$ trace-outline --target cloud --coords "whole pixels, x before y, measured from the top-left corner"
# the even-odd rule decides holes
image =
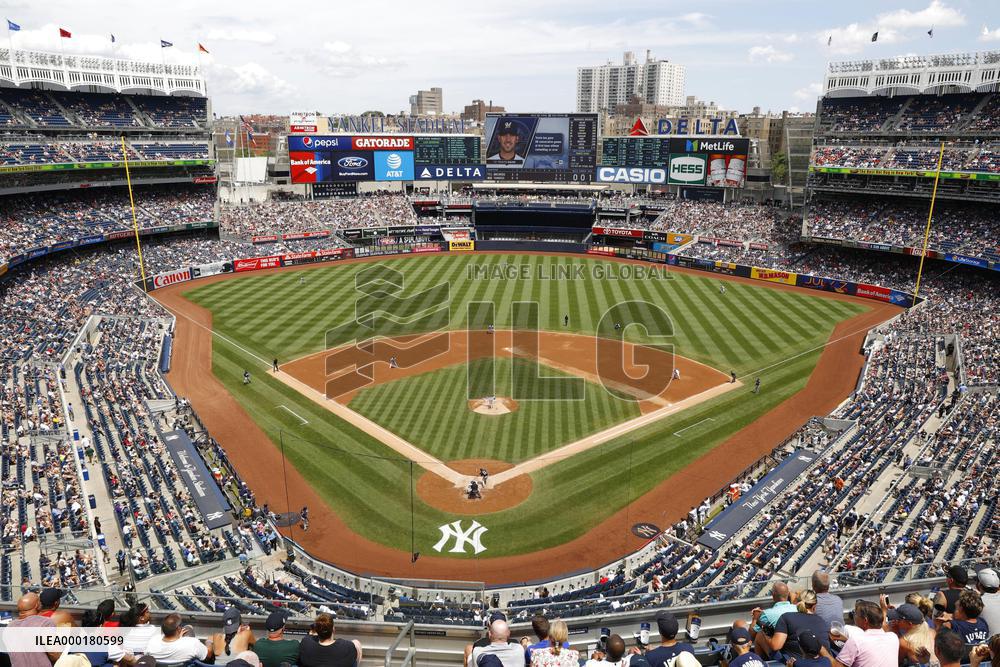
[[[997,28],[991,31],[984,24],[980,37],[980,41],[1000,41],[1000,27]]]
[[[239,95],[253,95],[268,98],[278,98],[286,96],[293,92],[293,87],[286,81],[256,62],[249,62],[235,66],[230,66],[215,64],[208,67],[213,85],[227,92]]]
[[[823,87],[821,83],[810,83],[804,87],[800,88],[793,93],[793,97],[798,100],[814,100],[822,94]]]
[[[793,54],[781,51],[770,45],[767,46],[755,46],[750,48],[748,52],[749,57],[752,62],[762,60],[768,63],[772,63],[787,62],[793,60]]]
[[[261,30],[241,29],[225,28],[227,29],[214,29],[210,30],[206,38],[209,41],[237,41],[261,44],[270,44],[276,41],[276,36],[269,32]]]
[[[712,22],[708,19],[714,18],[710,15],[699,12],[691,12],[682,15],[677,19],[680,21],[701,29],[706,29],[712,26]]]
[[[918,11],[903,9],[882,13],[870,21],[832,28],[815,34],[816,41],[825,45],[831,36],[830,51],[837,54],[847,54],[858,53],[871,43],[872,34],[878,31],[878,43],[899,43],[914,35],[920,35],[932,28],[963,26],[966,22],[965,16],[959,11],[949,6],[941,0],[934,0],[925,8]]]
[[[324,42],[323,47],[316,60],[321,70],[329,76],[339,78],[354,78],[375,69],[390,69],[403,65],[402,60],[360,51],[351,44],[340,40],[329,42]]]

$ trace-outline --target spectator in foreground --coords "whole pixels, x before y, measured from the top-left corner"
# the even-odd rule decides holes
[[[603,657],[599,659],[592,657],[585,663],[584,667],[627,667],[630,663],[629,658],[632,656],[625,656],[626,648],[624,640],[619,634],[613,634],[608,637]]]
[[[12,628],[56,627],[51,618],[39,615],[40,607],[39,596],[35,593],[27,593],[18,600],[17,607],[17,618],[8,625]],[[8,653],[12,667],[51,667],[60,656],[62,652],[46,653]]]
[[[687,667],[693,659],[696,665],[698,660],[694,656],[694,650],[692,644],[679,642],[675,639],[679,630],[679,624],[674,614],[668,610],[661,610],[656,615],[656,621],[661,640],[660,646],[647,652],[645,657],[651,667]],[[682,655],[687,654],[691,660]]]
[[[214,660],[213,641],[202,642],[195,637],[189,635],[189,629],[181,627],[182,620],[179,614],[173,613],[166,616],[160,626],[161,634],[152,638],[146,647],[145,654],[155,659],[157,663],[184,663],[194,660],[207,661]]]
[[[822,638],[816,636],[812,631],[807,630],[800,633],[797,638],[797,643],[801,647],[802,657],[795,659],[790,663],[797,667],[831,667],[831,659],[824,654],[824,648],[822,642]]]
[[[954,632],[949,630],[944,630],[937,633],[935,640],[935,655],[940,663],[941,667],[958,667],[961,665],[963,656],[966,650],[965,644],[960,636]]]
[[[262,667],[279,667],[281,663],[297,664],[299,655],[299,642],[294,640],[284,638],[286,616],[283,611],[274,611],[266,618],[265,627],[268,635],[254,644],[253,650],[259,657]]]
[[[549,621],[543,614],[536,614],[532,619],[531,623],[533,632],[538,640],[537,642],[528,644],[528,638],[522,639],[522,644],[525,645],[525,665],[531,664],[531,654],[533,650],[538,649],[546,648],[550,645],[548,639],[550,627]]]
[[[812,589],[816,592],[817,600],[815,614],[826,621],[829,626],[836,621],[843,623],[844,611],[843,600],[838,596],[829,592],[830,586],[830,578],[828,573],[818,569],[812,576]]]
[[[972,590],[963,590],[957,601],[955,613],[953,617],[948,614],[942,614],[939,618],[939,628],[945,628],[958,634],[963,640],[967,648],[962,661],[969,660],[968,647],[986,642],[990,635],[990,630],[985,620],[979,617],[983,609],[983,601],[977,592]]]
[[[755,653],[751,651],[753,644],[753,639],[748,629],[744,627],[734,627],[728,632],[727,639],[731,649],[731,659],[728,663],[729,667],[764,667],[764,664],[759,656]]]
[[[225,610],[223,618],[223,633],[215,635],[214,651],[215,655],[233,656],[253,648],[255,639],[252,631],[248,625],[242,623],[242,617],[239,609],[235,607],[230,607]]]
[[[790,590],[785,582],[776,582],[772,587],[771,593],[773,605],[766,610],[759,607],[752,610],[751,634],[758,646],[762,645],[756,636],[762,632],[768,637],[772,636],[778,620],[783,614],[796,611],[796,606],[790,602]]]
[[[938,591],[934,599],[936,609],[943,609],[947,614],[955,614],[955,606],[962,591],[965,590],[968,583],[968,571],[964,566],[958,565],[952,565],[947,571],[947,588]]]
[[[470,667],[489,667],[489,662],[495,665],[498,660],[503,667],[524,667],[524,651],[520,644],[509,642],[510,632],[508,622],[499,618],[492,621],[489,627],[488,635],[490,642],[487,646],[475,646],[471,652]]]
[[[932,667],[938,667],[934,655],[934,631],[927,623],[921,610],[913,604],[906,603],[896,608],[898,634],[900,638],[899,659],[901,664],[928,664]]]
[[[313,624],[311,633],[300,641],[298,665],[302,667],[353,667],[362,660],[362,651],[360,643],[356,640],[347,640],[334,637],[334,623],[333,618],[330,614],[322,613],[317,616]]]
[[[1000,635],[1000,578],[995,570],[991,568],[986,568],[978,572],[977,579],[977,587],[983,603],[983,609],[980,616],[987,624],[991,633]]]
[[[798,643],[798,637],[802,632],[811,631],[825,648],[829,649],[829,636],[831,624],[816,614],[817,596],[814,591],[806,590],[801,594],[799,603],[796,611],[782,614],[778,619],[773,636],[768,639],[764,633],[758,633],[758,643],[763,644],[768,654],[780,651],[786,658],[790,656],[797,658],[803,657],[802,650]]]
[[[971,652],[970,661],[970,667],[979,667],[984,662],[988,662],[993,667],[1000,667],[1000,633],[993,635],[988,644],[975,647]]]
[[[557,620],[551,624],[549,635],[549,646],[532,651],[531,663],[532,667],[579,667],[579,651],[568,649],[568,629],[566,623],[561,620]]]
[[[883,629],[884,615],[880,606],[873,602],[861,600],[855,606],[855,622],[860,631],[851,632],[842,650],[838,653],[834,667],[841,665],[845,667],[895,667],[898,663],[899,639],[895,634],[887,632]]]

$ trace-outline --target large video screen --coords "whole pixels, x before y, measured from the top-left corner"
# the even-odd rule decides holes
[[[745,184],[747,160],[750,148],[750,139],[740,138],[634,137],[609,137],[602,141],[601,165],[595,169],[595,181],[609,183],[654,184],[742,188]]]
[[[313,135],[288,137],[290,171],[293,183],[333,183],[366,181],[481,180],[485,177],[485,169],[482,163],[480,137],[468,135]]]
[[[596,162],[598,127],[596,114],[487,114],[484,137],[487,179],[495,181],[533,181],[571,183],[588,183],[592,181]]]

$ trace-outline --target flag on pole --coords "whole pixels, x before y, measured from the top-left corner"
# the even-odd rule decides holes
[[[832,43],[832,36],[831,34],[828,38],[827,44],[829,47]]]
[[[932,28],[928,30],[927,33],[929,37],[933,38],[933,28]]]
[[[878,38],[878,31],[877,31],[875,32],[874,32],[871,38],[871,42],[876,42]]]
[[[7,19],[8,30],[12,32],[21,30],[21,26]],[[985,25],[984,28],[985,31]]]
[[[233,139],[231,135],[229,130],[227,129],[225,132],[225,139],[228,146],[232,146],[233,144]]]
[[[172,43],[161,39],[160,42],[161,48],[166,48],[171,47],[174,45]]]
[[[240,114],[240,119],[242,127],[246,131],[249,141],[255,145],[255,141],[252,127],[248,121]]]
[[[116,41],[115,35],[113,33],[111,34],[110,35],[110,39],[111,43],[115,43]]]
[[[198,46],[198,51],[207,54],[211,53],[203,46],[203,45],[199,43]]]
[[[71,32],[62,28],[59,28],[59,34],[60,38],[71,38]]]

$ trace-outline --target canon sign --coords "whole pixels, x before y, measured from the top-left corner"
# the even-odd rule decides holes
[[[605,166],[597,168],[595,177],[598,182],[629,183],[636,184],[663,184],[667,182],[667,171],[661,168],[621,167],[609,167]]]
[[[162,288],[174,284],[184,282],[191,280],[191,273],[189,268],[158,274],[152,277],[154,289]]]

